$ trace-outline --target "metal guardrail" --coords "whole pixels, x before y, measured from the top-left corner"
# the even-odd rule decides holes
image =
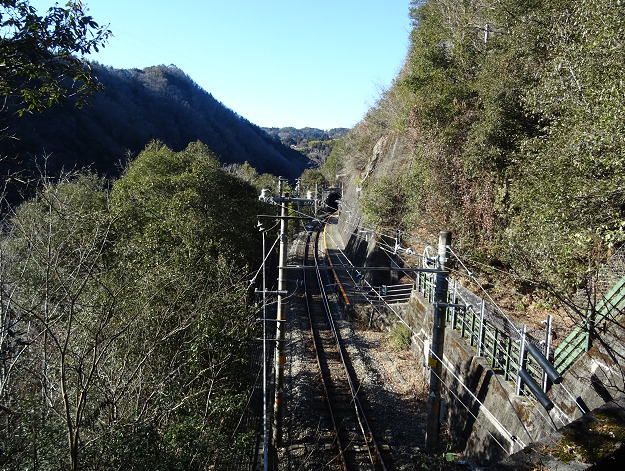
[[[372,303],[378,303],[391,304],[406,303],[409,301],[414,285],[412,284],[398,284],[396,285],[384,285],[374,288],[374,292],[366,296],[368,301]]]
[[[544,344],[528,334],[523,326],[514,325],[507,319],[502,319],[494,315],[494,308],[483,299],[463,288],[451,278],[448,296],[448,303],[453,306],[446,308],[446,321],[448,326],[460,334],[461,338],[465,339],[469,345],[475,349],[476,355],[484,357],[496,372],[502,374],[504,378],[516,384],[517,388],[524,383],[522,369],[538,384],[543,386],[543,392],[549,389],[549,383],[544,378],[544,370],[536,357],[527,354],[527,349],[523,347],[523,342],[530,342],[535,348],[531,351],[540,351],[547,359],[551,356],[545,349]],[[434,276],[428,273],[419,273],[414,286],[429,302],[433,302],[434,286]]]
[[[493,315],[494,309],[482,299],[462,288],[454,280],[450,280],[449,304],[456,306],[447,308],[446,318],[447,324],[464,338],[470,346],[476,349],[476,355],[485,357],[496,371],[500,372],[505,378],[518,384],[522,382],[520,369],[525,369],[530,377],[546,392],[549,386],[543,369],[535,357],[527,354],[522,346],[523,342],[529,342],[544,355],[547,360],[552,360],[554,369],[561,374],[592,347],[592,339],[608,328],[622,317],[625,312],[625,249],[621,249],[606,264],[598,279],[595,296],[601,296],[596,306],[588,305],[586,318],[559,345],[552,353],[547,342],[550,326],[546,326],[545,339],[540,341],[527,333],[525,327]],[[430,273],[420,273],[415,281],[416,288],[429,302],[433,302],[434,278]]]

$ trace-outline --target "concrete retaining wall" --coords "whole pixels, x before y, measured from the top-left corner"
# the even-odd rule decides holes
[[[515,394],[514,385],[495,374],[485,358],[476,356],[476,351],[463,340],[458,333],[448,328],[445,335],[443,379],[444,417],[454,444],[469,458],[483,464],[494,462],[522,448],[531,442],[544,436],[555,429],[548,414],[540,405],[534,406],[522,397]],[[420,365],[426,378],[430,375],[427,355],[433,322],[433,308],[420,294],[413,292],[410,302],[401,308],[401,315],[416,334],[413,338],[413,348],[421,360]]]

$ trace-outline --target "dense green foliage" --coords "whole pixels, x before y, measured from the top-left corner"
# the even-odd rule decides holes
[[[85,54],[101,45],[109,33],[84,14],[82,2],[71,2],[64,8],[54,7],[42,18],[24,0],[0,2],[0,79],[2,132],[0,150],[5,188],[0,195],[2,214],[0,229],[0,470],[116,469],[145,470],[232,469],[253,433],[240,424],[248,408],[251,380],[248,376],[251,343],[256,333],[255,307],[251,302],[250,271],[260,263],[261,241],[256,216],[267,211],[258,200],[259,189],[275,186],[272,174],[259,174],[254,167],[294,178],[308,166],[308,160],[222,105],[174,66],[119,71],[84,62],[71,54]],[[35,186],[30,198],[9,193],[14,182]],[[77,109],[96,88],[96,77],[104,89],[90,100],[91,107]],[[44,151],[48,157],[37,162],[44,177],[33,177],[34,159]],[[107,180],[87,170],[66,174],[65,169],[89,165]]]
[[[309,191],[314,195],[316,190],[318,196],[320,191],[328,186],[328,182],[324,175],[322,171],[318,169],[306,169],[302,174],[300,180],[300,194],[302,197],[306,197],[306,193]]]
[[[231,164],[221,167],[227,172],[235,175],[242,180],[250,184],[256,188],[259,195],[263,189],[272,190],[272,195],[277,191],[278,181],[278,176],[268,173],[259,174],[254,167],[252,167],[247,161],[242,164]],[[308,169],[304,171],[305,173]]]
[[[262,212],[255,188],[221,169],[215,155],[200,143],[176,153],[160,143],[152,143],[133,161],[123,176],[108,190],[96,176],[83,175],[53,183],[44,180],[36,197],[25,202],[5,217],[0,243],[0,415],[1,469],[38,469],[206,469],[218,461],[225,470],[229,457],[238,453],[247,433],[236,426],[247,402],[249,383],[246,374],[255,313],[249,301],[248,264],[259,262],[261,237],[256,229],[256,214]]]
[[[624,138],[625,106],[621,74],[625,66],[625,16],[619,0],[557,0],[493,1],[427,0],[413,2],[411,44],[404,68],[365,119],[338,145],[328,162],[329,170],[362,178],[378,138],[398,133],[412,141],[412,152],[401,178],[372,174],[363,181],[363,207],[372,220],[410,230],[424,229],[434,234],[443,229],[453,230],[456,246],[485,260],[498,260],[522,275],[543,282],[574,286],[583,272],[625,241],[625,142]]]

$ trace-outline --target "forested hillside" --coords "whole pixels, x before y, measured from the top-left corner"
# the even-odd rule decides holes
[[[323,130],[309,127],[299,129],[294,127],[274,128],[263,127],[262,129],[271,136],[279,140],[284,144],[290,146],[301,147],[305,146],[305,142],[316,141],[328,141],[342,137],[350,130],[346,128],[335,128],[327,130]]]
[[[308,164],[304,156],[288,148],[216,101],[174,66],[122,71],[88,64],[76,56],[101,47],[110,33],[87,15],[83,2],[69,2],[40,14],[25,0],[0,3],[0,93],[0,145],[2,188],[0,195],[0,468],[4,470],[155,469],[232,469],[253,433],[241,420],[247,411],[254,375],[249,376],[250,349],[258,330],[251,278],[262,260],[262,236],[257,227],[257,215],[268,210],[258,199],[258,187],[274,181],[255,169],[297,177]],[[97,77],[105,88],[94,96]],[[19,199],[9,190],[28,189]],[[73,107],[89,100],[93,106]],[[32,160],[45,153],[49,158]]]
[[[102,85],[102,90],[89,100],[90,104],[79,109],[64,102],[49,108],[40,113],[11,114],[4,110],[6,131],[12,138],[0,139],[0,155],[8,157],[9,168],[20,167],[45,154],[49,156],[47,163],[48,171],[87,166],[110,175],[119,174],[119,164],[138,154],[153,139],[159,140],[175,151],[183,150],[190,142],[201,141],[215,153],[223,164],[247,162],[259,172],[277,174],[292,178],[298,176],[310,164],[304,156],[268,136],[265,132],[222,104],[175,66],[157,66],[144,69],[115,69],[91,63],[92,72]]]
[[[545,0],[541,1],[428,0],[412,2],[413,26],[406,63],[390,88],[380,98],[364,119],[336,146],[324,169],[327,175],[339,175],[345,183],[361,190],[360,204],[371,221],[425,237],[450,229],[454,235],[454,247],[464,257],[476,261],[476,272],[509,273],[525,293],[539,286],[558,294],[572,292],[587,283],[599,264],[625,241],[625,100],[622,72],[625,68],[625,19],[622,2],[614,0]],[[383,161],[392,142],[401,142],[408,150],[402,155],[401,172],[385,173]]]

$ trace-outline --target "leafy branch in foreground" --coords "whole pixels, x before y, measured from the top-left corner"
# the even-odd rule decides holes
[[[2,60],[0,67],[0,93],[4,99],[4,105],[8,104],[20,114],[26,111],[39,111],[67,97],[75,96],[79,105],[84,104],[84,99],[97,89],[97,84],[86,62],[81,57],[103,46],[111,33],[106,27],[101,27],[87,13],[82,1],[70,1],[64,8],[57,6],[50,8],[46,14],[42,16],[25,0],[16,1],[4,0],[0,4],[0,56]]]

